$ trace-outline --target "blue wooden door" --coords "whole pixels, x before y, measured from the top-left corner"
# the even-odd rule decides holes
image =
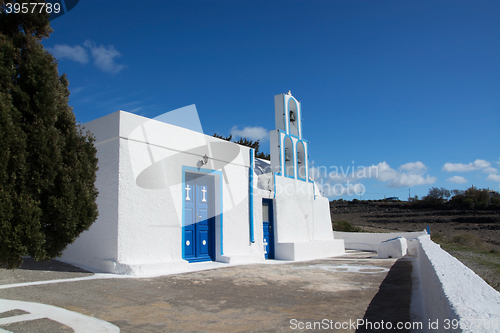
[[[275,259],[274,242],[274,234],[273,211],[273,201],[270,199],[263,199],[262,207],[263,219],[263,239],[265,258],[268,259]]]
[[[209,261],[214,261],[215,245],[215,220],[214,213],[214,182],[213,177],[205,175],[186,173],[183,193],[184,207],[184,224],[183,229],[184,239],[183,250],[184,258],[190,262]]]

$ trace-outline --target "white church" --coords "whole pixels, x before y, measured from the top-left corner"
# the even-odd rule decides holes
[[[307,260],[336,256],[344,253],[344,241],[333,237],[328,199],[321,196],[319,189],[309,174],[308,142],[302,135],[302,112],[300,102],[289,93],[275,96],[275,129],[270,134],[271,161],[256,159],[254,149],[203,134],[194,106],[178,109],[155,119],[150,119],[123,111],[118,111],[85,124],[85,128],[95,135],[99,170],[97,178],[99,216],[95,223],[64,251],[62,260],[96,272],[136,275],[160,274],[187,270],[196,263],[209,261],[233,264],[263,262],[267,260]]]

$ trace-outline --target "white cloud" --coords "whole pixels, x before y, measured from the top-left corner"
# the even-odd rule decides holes
[[[313,166],[310,170],[310,175],[324,183],[328,183],[332,184],[346,182],[346,183],[358,181],[362,179],[375,179],[381,182],[387,182],[387,186],[392,188],[407,187],[412,187],[418,185],[432,184],[438,179],[424,174],[427,168],[422,162],[411,162],[403,165],[396,170],[390,167],[388,163],[384,161],[376,165],[372,165],[368,167],[360,166],[354,166],[343,167],[331,166],[330,168]],[[405,172],[400,170],[412,170]]]
[[[135,108],[129,111],[132,113],[136,113],[142,109],[144,108],[142,107],[139,107]]]
[[[442,169],[442,171],[451,172],[465,172],[477,170],[484,168],[490,167],[491,163],[485,160],[478,159],[473,162],[467,163],[469,164],[457,163],[448,163],[450,162],[445,163]]]
[[[460,176],[454,176],[449,178],[448,177],[447,181],[450,182],[458,184],[467,183],[467,181],[464,177]]]
[[[427,167],[420,161],[416,161],[418,162],[411,162],[404,164],[399,167],[399,170],[402,170],[410,172],[419,173],[424,173],[427,171]]]
[[[84,64],[88,63],[89,60],[87,52],[83,47],[78,45],[73,47],[65,44],[60,45],[56,45],[52,48],[48,48],[48,49],[56,59],[63,59],[65,58]]]
[[[374,164],[371,167],[373,178],[383,182],[388,182],[387,186],[392,188],[407,187],[412,187],[418,185],[433,184],[437,179],[436,177],[426,176],[423,175],[428,168],[421,162],[413,162],[407,163],[399,167],[398,170],[393,169],[384,161],[375,166]],[[406,170],[409,172],[403,172],[399,170]]]
[[[490,166],[491,164],[491,163],[485,160],[483,160],[477,159],[477,160],[473,162],[476,167],[479,168],[485,168]]]
[[[118,64],[115,63],[115,58],[123,56],[115,48],[113,45],[108,45],[107,47],[102,45],[96,46],[95,42],[89,41],[85,41],[84,46],[90,49],[92,56],[94,59],[94,65],[105,72],[115,74],[119,72],[127,66]]]
[[[408,187],[412,187],[418,185],[433,184],[437,179],[436,177],[432,177],[428,175],[425,177],[421,175],[415,174],[410,174],[402,173],[402,174],[390,182],[389,182],[388,186],[393,188]]]
[[[498,173],[498,169],[497,169],[493,167],[486,167],[488,168],[484,168],[482,171],[488,174],[496,174]]]
[[[234,137],[245,138],[254,141],[260,140],[264,140],[268,138],[269,133],[265,128],[257,126],[255,127],[248,126],[244,128],[241,130],[236,126],[234,126],[231,130],[230,134]]]
[[[485,179],[488,180],[498,182],[500,182],[500,175],[496,174],[491,174]]]
[[[105,72],[115,74],[126,68],[126,66],[115,62],[115,58],[123,56],[118,52],[112,44],[107,46],[101,45],[97,46],[93,41],[88,40],[83,43],[83,47],[78,45],[72,47],[66,44],[56,45],[51,48],[47,48],[53,55],[56,59],[69,59],[82,64],[85,64],[89,62],[89,56],[86,48],[90,50],[90,53],[94,61],[95,66]]]
[[[398,178],[398,177],[401,173],[396,170],[391,168],[388,163],[384,162],[382,162],[377,165],[372,165],[372,169],[374,167],[376,171],[374,178],[382,182],[391,181],[392,181]]]

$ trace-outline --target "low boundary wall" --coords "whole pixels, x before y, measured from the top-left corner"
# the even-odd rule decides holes
[[[420,280],[422,302],[424,308],[423,319],[424,327],[429,332],[500,332],[500,294],[470,269],[431,240],[429,235],[418,237],[418,254],[417,261]],[[430,323],[438,323],[438,330],[430,329],[426,327]],[[463,326],[454,329],[454,324]],[[447,322],[451,327],[447,329]]]
[[[403,237],[407,239],[416,239],[420,236],[427,235],[427,231],[417,232],[386,233],[374,233],[352,232],[342,232],[334,231],[334,239],[344,239],[345,249],[351,249],[367,251],[372,251],[376,252],[379,244],[387,240],[398,237]]]
[[[426,231],[420,232],[394,233],[360,233],[334,232],[334,239],[344,239],[346,249],[370,251],[376,251],[379,244],[386,240],[400,236],[410,240],[408,249],[412,256],[414,270],[419,283],[415,284],[412,297],[416,297],[412,313],[418,314],[418,319],[423,325],[423,332],[465,332],[469,333],[484,332],[500,332],[500,294],[480,277],[470,269],[431,240]]]

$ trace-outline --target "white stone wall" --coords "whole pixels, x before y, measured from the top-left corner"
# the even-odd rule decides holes
[[[119,137],[119,113],[116,112],[100,119],[85,124],[85,130],[91,131],[98,138],[96,143],[98,163],[97,179],[95,185],[99,192],[98,202],[99,206],[99,217],[89,230],[83,232],[77,240],[64,251],[62,260],[76,262],[85,268],[90,268],[97,271],[114,271],[117,257],[118,228],[117,224],[118,218],[118,203]]]
[[[428,233],[426,231],[416,232],[406,232],[384,233],[374,233],[352,232],[343,232],[333,231],[335,239],[343,239],[345,243],[345,248],[350,249],[368,251],[377,251],[378,245],[383,242],[390,239],[397,237],[402,237],[408,239],[415,239],[422,235],[426,235]]]
[[[319,241],[320,240],[330,240],[334,239],[334,235],[333,235],[331,218],[330,211],[330,206],[328,198],[321,197],[320,195],[316,195],[314,201],[314,213],[313,215],[314,219],[313,224],[313,240]]]
[[[280,243],[293,242],[300,242],[309,241],[314,239],[314,198],[312,192],[312,185],[313,184],[284,177],[276,176],[276,182],[275,217],[278,222],[276,228],[277,230],[276,241]]]
[[[423,323],[438,322],[438,330],[429,330],[424,323],[427,332],[500,332],[499,322],[500,318],[500,293],[495,290],[470,269],[445,251],[441,249],[439,245],[433,242],[428,235],[418,237],[419,247],[417,261],[418,275],[420,279],[420,292],[424,308]],[[464,325],[460,330],[445,329],[446,320],[457,320]],[[496,322],[496,327],[490,326]],[[488,327],[480,325],[489,325]]]

